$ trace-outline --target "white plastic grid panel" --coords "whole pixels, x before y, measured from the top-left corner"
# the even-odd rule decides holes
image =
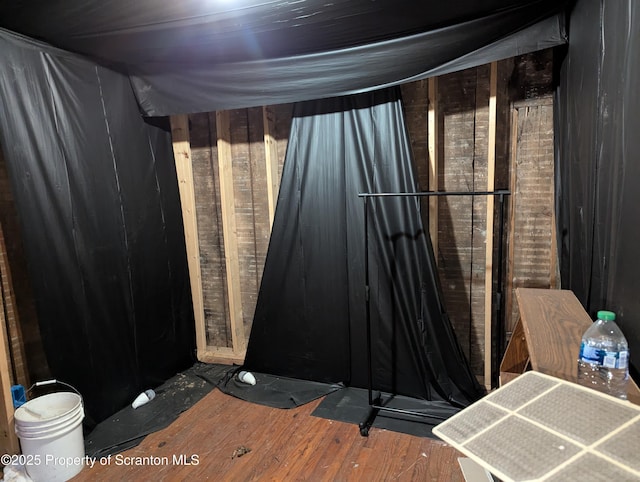
[[[640,407],[633,404],[557,378],[532,371],[522,375],[435,427],[432,432],[504,481],[597,480],[640,480]]]

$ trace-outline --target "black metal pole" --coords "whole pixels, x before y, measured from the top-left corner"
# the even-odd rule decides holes
[[[365,277],[366,324],[366,335],[368,378],[368,393],[369,405],[373,405],[373,380],[371,331],[370,308],[370,292],[369,269],[369,245],[368,222],[368,200],[365,196],[364,201],[364,231],[365,249],[364,253]]]
[[[455,196],[478,195],[501,195],[510,194],[510,191],[506,190],[497,190],[495,191],[422,191],[413,193],[403,192],[364,193],[359,193],[358,196],[363,198],[374,197],[412,197],[435,196]]]
[[[494,374],[495,380],[493,385],[498,386],[498,381],[500,365],[504,349],[504,331],[503,308],[503,261],[504,257],[503,252],[504,220],[504,194],[500,194],[499,199],[499,218],[500,222],[499,227],[498,252],[497,288],[496,298],[496,319],[497,329],[496,356]]]
[[[418,416],[430,416],[408,410],[383,407],[380,393],[374,400],[373,393],[373,381],[371,323],[369,264],[369,241],[368,218],[368,198],[381,197],[405,197],[440,196],[492,195],[499,196],[500,208],[500,223],[498,257],[499,262],[497,280],[497,304],[498,336],[498,352],[502,352],[502,301],[502,283],[503,241],[502,243],[504,224],[504,195],[510,195],[510,190],[498,190],[494,191],[459,191],[449,192],[427,191],[411,193],[404,192],[396,193],[359,193],[358,196],[364,199],[364,249],[365,288],[367,365],[368,371],[368,389],[369,411],[366,418],[359,425],[361,435],[367,436],[370,428],[379,411],[385,411]],[[494,369],[495,374],[499,372]]]
[[[359,428],[361,436],[368,436],[371,427],[378,413],[379,409],[375,404],[381,400],[379,394],[374,401],[373,389],[372,342],[371,338],[370,297],[369,264],[369,245],[368,222],[368,199],[364,196],[364,224],[365,238],[364,254],[365,280],[366,330],[367,364],[367,375],[368,395],[369,409],[365,417],[359,424]]]

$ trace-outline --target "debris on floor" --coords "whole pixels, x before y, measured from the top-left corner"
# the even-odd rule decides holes
[[[233,453],[231,457],[233,459],[241,457],[251,451],[251,449],[244,446],[239,447],[233,451]]]

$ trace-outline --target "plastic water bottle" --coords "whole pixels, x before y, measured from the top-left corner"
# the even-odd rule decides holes
[[[627,399],[627,388],[629,376],[628,367],[629,352],[627,340],[615,322],[615,313],[608,311],[598,311],[597,320],[587,329],[582,338],[578,362],[578,383],[583,386],[589,387],[622,399]]]

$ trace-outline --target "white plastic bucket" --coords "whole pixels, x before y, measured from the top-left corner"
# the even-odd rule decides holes
[[[85,454],[82,427],[84,413],[82,399],[78,393],[58,392],[41,396],[27,402],[15,410],[15,429],[19,439],[27,473],[34,482],[47,481],[55,482],[68,480],[82,471]]]

